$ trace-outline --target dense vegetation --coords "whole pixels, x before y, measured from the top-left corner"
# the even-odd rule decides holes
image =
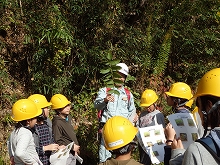
[[[0,90],[0,130],[0,152],[3,153],[0,162],[8,164],[6,140],[12,128],[12,122],[10,118],[10,110],[13,103],[18,99],[26,97],[33,93],[42,93],[49,99],[54,93],[62,93],[73,101],[73,115],[75,120],[77,133],[82,148],[81,153],[87,165],[96,163],[98,142],[96,140],[97,124],[96,111],[92,105],[97,92],[110,77],[104,77],[100,71],[110,65],[112,60],[118,60],[127,64],[130,70],[130,76],[126,84],[134,94],[136,106],[139,111],[139,100],[141,92],[146,88],[153,88],[160,96],[160,106],[165,115],[170,112],[164,101],[164,93],[173,82],[182,81],[188,83],[194,89],[200,77],[207,71],[220,65],[220,0],[206,0],[180,1],[172,0],[168,1],[138,0],[95,0],[22,0],[0,0]]]

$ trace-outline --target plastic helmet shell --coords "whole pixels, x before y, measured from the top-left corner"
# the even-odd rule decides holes
[[[150,89],[146,89],[142,94],[141,98],[141,102],[140,106],[143,107],[148,107],[157,101],[158,97],[155,91],[154,91]]]
[[[172,84],[168,92],[164,92],[169,96],[176,97],[178,98],[181,98],[189,100],[190,99],[192,95],[191,88],[185,83],[181,82],[177,82],[177,83]]]
[[[13,104],[12,109],[12,114],[11,118],[15,121],[17,122],[20,121],[31,119],[38,116],[42,114],[42,109],[38,107],[37,106],[34,102],[28,99],[21,99],[17,101]]]
[[[71,103],[64,95],[60,94],[56,94],[54,95],[53,95],[50,101],[52,104],[52,109],[55,109],[53,110],[63,108],[69,104]]]
[[[103,128],[103,138],[105,146],[107,150],[113,150],[118,149],[130,143],[135,137],[138,131],[139,130],[135,127],[133,125],[128,119],[121,116],[114,116],[107,121]]]
[[[217,68],[213,69],[207,72],[200,80],[198,84],[197,90],[195,96],[194,94],[194,98],[201,96],[208,95],[219,97],[220,97],[220,68]]]
[[[34,94],[30,96],[29,95],[28,99],[33,101],[33,103],[34,101],[36,105],[40,108],[44,108],[52,105],[52,103],[47,101],[46,97],[44,95],[38,94]]]

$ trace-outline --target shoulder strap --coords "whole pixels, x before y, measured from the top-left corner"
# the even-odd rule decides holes
[[[126,88],[124,88],[127,96],[128,97],[128,101],[130,101],[130,96],[131,98],[130,91]]]
[[[106,95],[110,89],[111,91],[111,88],[107,88],[106,86]]]
[[[219,148],[217,147],[215,143],[212,139],[211,137],[207,136],[206,138],[202,138],[195,141],[198,142],[204,146],[212,155],[219,163],[220,161],[219,152]]]

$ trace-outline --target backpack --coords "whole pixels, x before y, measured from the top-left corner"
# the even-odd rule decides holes
[[[210,136],[205,137],[207,138],[202,138],[195,141],[198,142],[204,146],[211,154],[220,164],[220,156],[219,158],[220,154],[220,151],[217,145]]]
[[[99,110],[98,109],[98,113],[97,115],[99,122],[100,122],[102,115],[104,111],[103,109]],[[125,89],[126,96],[127,94],[128,102],[130,102],[130,98],[131,96],[130,92],[127,88],[123,88]],[[106,95],[110,89],[111,91],[111,88],[106,88]]]

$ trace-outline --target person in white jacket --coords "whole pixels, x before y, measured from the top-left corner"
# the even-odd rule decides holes
[[[42,114],[42,110],[36,106],[34,102],[30,100],[26,99],[21,99],[14,103],[14,104],[12,108],[12,114],[11,118],[16,122],[15,128],[10,135],[8,143],[8,148],[11,164],[16,165],[42,165],[42,163],[39,159],[38,155],[36,151],[35,145],[32,132],[37,121],[37,116],[41,115]]]

